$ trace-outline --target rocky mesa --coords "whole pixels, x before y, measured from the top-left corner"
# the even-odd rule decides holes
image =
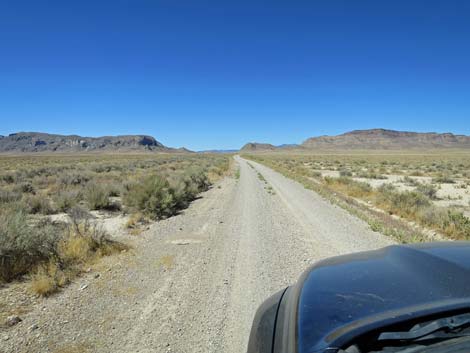
[[[151,136],[143,135],[130,135],[114,136],[92,137],[84,137],[76,135],[62,135],[33,132],[20,132],[0,137],[0,153],[50,152],[94,152],[92,151],[115,152],[150,151],[163,152],[189,152],[185,148],[178,149],[167,147]]]
[[[309,138],[301,144],[304,147],[310,149],[376,149],[380,150],[397,149],[395,150],[410,149],[458,148],[465,149],[470,148],[470,136],[461,135],[457,135],[450,133],[434,133],[436,132],[423,133],[382,129],[371,129],[367,130],[356,130],[335,136],[322,136]]]

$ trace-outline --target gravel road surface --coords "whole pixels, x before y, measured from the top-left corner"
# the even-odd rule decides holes
[[[227,178],[205,193],[180,215],[154,224],[146,232],[130,240],[133,246],[131,251],[105,259],[94,267],[92,271],[54,297],[44,299],[29,312],[22,315],[23,321],[12,328],[0,330],[0,352],[7,352],[219,352],[245,352],[252,320],[258,305],[268,296],[294,282],[311,263],[329,256],[376,248],[392,244],[392,240],[371,230],[368,225],[295,182],[264,166],[235,157],[240,169],[240,179]]]

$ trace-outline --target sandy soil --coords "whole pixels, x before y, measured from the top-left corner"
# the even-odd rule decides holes
[[[453,184],[436,184],[438,189],[437,196],[438,200],[434,200],[433,203],[438,206],[447,207],[460,207],[465,215],[470,215],[470,186],[466,187],[466,181],[462,180],[458,180]],[[410,191],[416,188],[403,182],[404,175],[385,175],[386,179],[374,179],[353,177],[354,180],[367,183],[374,188],[377,188],[386,183],[390,183],[396,186],[399,191]],[[430,184],[432,181],[432,177],[420,176],[412,176],[411,178],[423,184]],[[331,177],[339,177],[339,172],[332,170],[319,170],[324,178],[326,176]]]

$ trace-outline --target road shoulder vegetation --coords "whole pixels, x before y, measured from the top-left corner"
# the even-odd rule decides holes
[[[268,154],[258,155],[244,155],[244,157],[263,164],[302,184],[307,188],[311,189],[369,223],[372,229],[392,236],[400,242],[406,243],[446,239],[459,240],[470,240],[470,219],[464,214],[465,206],[443,206],[440,202],[444,199],[441,189],[443,184],[453,184],[465,195],[467,190],[470,162],[461,156],[443,161],[437,157],[426,159],[404,157],[400,163],[388,155],[381,156],[368,161],[367,155],[359,158],[347,156],[301,156]],[[449,169],[453,170],[455,164],[455,173],[449,173]],[[400,178],[394,177],[399,173]],[[397,181],[392,184],[390,180]],[[445,167],[439,167],[445,163]]]
[[[0,171],[0,285],[24,280],[32,294],[48,297],[65,286],[102,257],[127,250],[129,246],[103,227],[101,220],[95,217],[96,213],[105,214],[107,218],[126,219],[125,226],[131,235],[138,235],[140,226],[172,216],[184,209],[202,192],[208,190],[212,183],[227,174],[231,164],[231,157],[219,155],[141,155],[33,156],[0,156],[2,167]]]

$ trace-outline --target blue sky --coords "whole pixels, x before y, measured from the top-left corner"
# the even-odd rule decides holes
[[[276,144],[300,142],[311,136],[342,133],[349,130],[378,127],[406,130],[448,132],[470,134],[470,1],[399,0],[247,1],[120,0],[104,1],[40,1],[4,0],[0,3],[0,135],[23,130],[92,136],[141,133],[150,134],[168,146],[184,146],[196,150],[215,148],[237,148],[249,141],[270,142]]]

